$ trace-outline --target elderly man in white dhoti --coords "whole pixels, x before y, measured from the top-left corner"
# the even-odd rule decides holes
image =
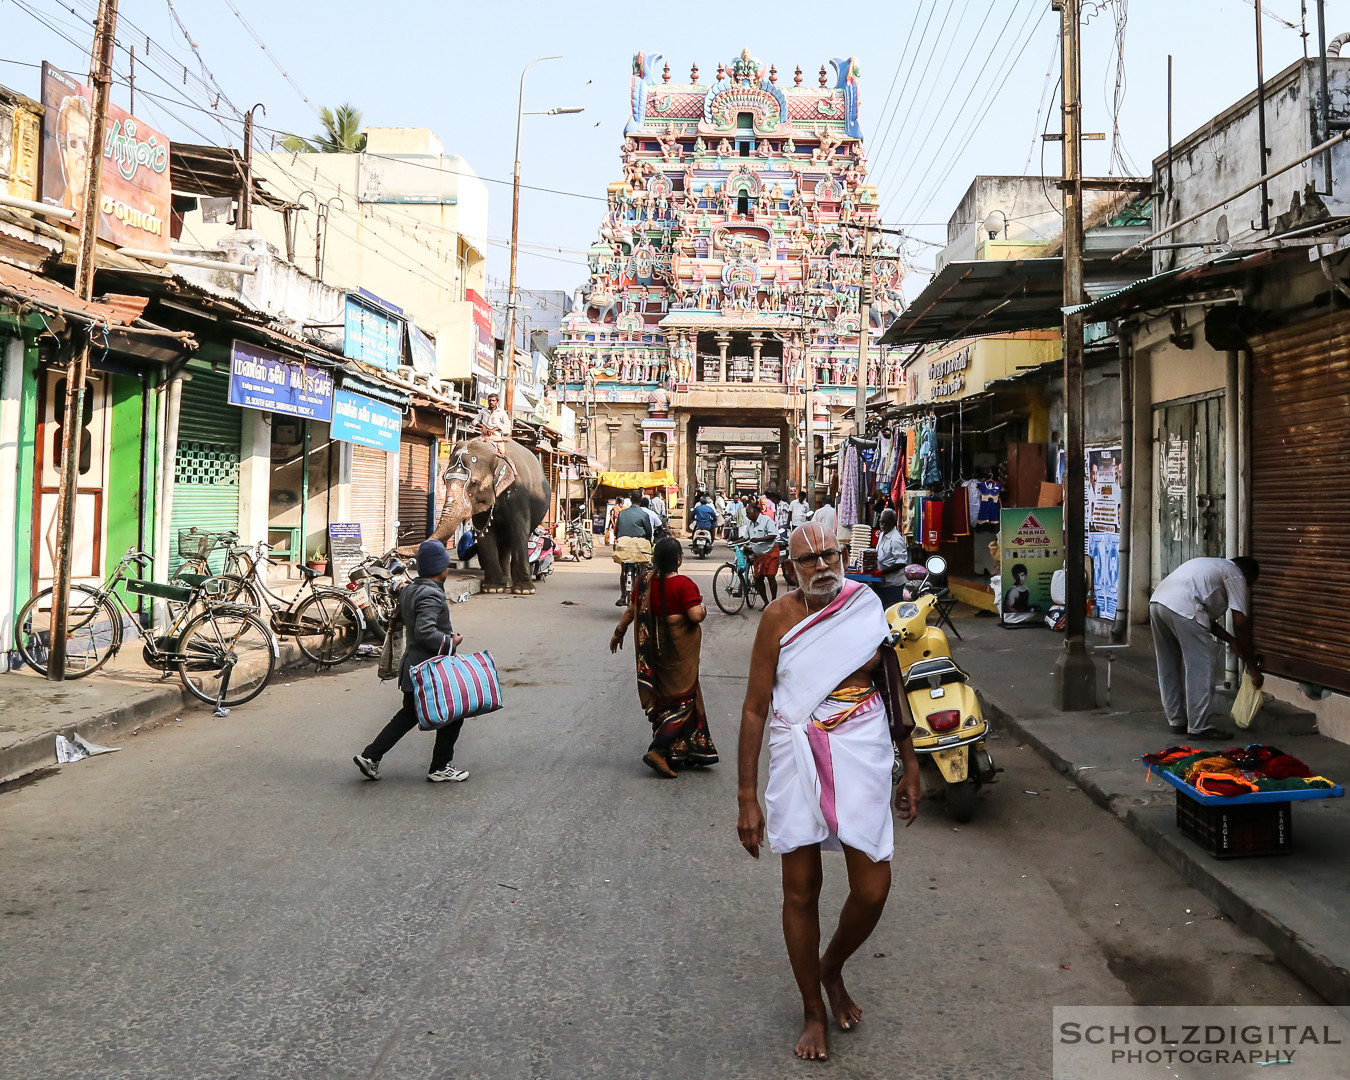
[[[791,534],[789,552],[800,587],[767,606],[756,634],[743,709],[739,750],[738,834],[749,854],[758,859],[767,826],[758,801],[758,765],[767,719],[770,731],[769,775],[765,796],[769,848],[782,859],[784,932],[792,969],[804,1002],[805,1025],[795,1051],[801,1059],[827,1058],[826,996],[841,1030],[852,1031],[863,1013],[845,989],[841,968],[876,927],[888,895],[894,840],[890,800],[895,741],[901,756],[903,776],[895,796],[895,810],[908,826],[915,819],[920,793],[917,759],[909,736],[914,724],[902,689],[897,656],[883,644],[889,632],[882,606],[870,588],[844,579],[839,541],[834,533],[809,522]],[[818,903],[822,882],[821,848],[844,851],[850,888],[834,936],[821,955]]]

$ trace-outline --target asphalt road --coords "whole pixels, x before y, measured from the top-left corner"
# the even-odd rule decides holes
[[[122,741],[124,749],[0,791],[0,1074],[10,1080],[206,1078],[775,1078],[819,1071],[847,1077],[1048,1077],[1051,1011],[1053,1004],[1317,1004],[1315,995],[1038,757],[1004,738],[992,746],[1005,775],[984,794],[974,823],[957,828],[932,804],[897,839],[894,891],[881,925],[846,973],[866,1016],[855,1034],[833,1033],[830,1062],[805,1064],[791,1057],[801,1013],[779,932],[777,860],[751,861],[735,841],[735,729],[756,615],[728,618],[713,609],[706,624],[702,678],[721,767],[663,782],[639,763],[650,732],[636,705],[631,654],[608,655],[617,569],[602,555],[589,565],[563,567],[532,597],[479,597],[453,611],[468,646],[491,649],[504,673],[508,709],[468,723],[455,760],[473,774],[465,785],[424,783],[432,737],[415,731],[385,759],[385,780],[362,783],[350,760],[396,707],[398,694],[365,667],[296,679],[221,720],[199,711]],[[827,855],[824,909],[833,914],[844,896],[842,858]],[[692,568],[707,596],[716,557]]]

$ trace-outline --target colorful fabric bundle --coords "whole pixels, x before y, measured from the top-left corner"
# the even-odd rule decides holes
[[[1253,793],[1259,789],[1257,783],[1239,774],[1230,774],[1218,772],[1198,772],[1188,782],[1202,794],[1227,797]]]
[[[1274,780],[1284,780],[1296,778],[1307,778],[1313,775],[1308,766],[1299,760],[1288,755],[1281,755],[1266,762],[1261,771],[1268,777]]]
[[[1220,755],[1201,758],[1189,764],[1183,778],[1188,783],[1194,784],[1197,777],[1208,775],[1227,775],[1236,777],[1241,775],[1242,771],[1230,760]]]

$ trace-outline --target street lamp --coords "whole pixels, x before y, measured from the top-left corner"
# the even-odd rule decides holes
[[[525,77],[531,67],[541,61],[562,58],[558,56],[543,56],[530,61],[522,71],[518,99],[518,110],[513,177],[513,201],[508,292],[508,305],[506,335],[506,391],[504,395],[504,403],[508,416],[514,416],[514,341],[517,299],[517,277],[522,121],[524,115],[569,115],[583,112],[583,107],[565,107],[526,112],[523,108],[523,97]]]

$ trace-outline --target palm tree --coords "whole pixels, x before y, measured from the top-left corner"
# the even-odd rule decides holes
[[[362,112],[349,104],[344,103],[333,110],[323,106],[319,115],[324,131],[308,139],[295,135],[287,135],[281,144],[284,150],[295,152],[330,153],[358,153],[364,151],[367,143],[367,136],[361,132]]]

